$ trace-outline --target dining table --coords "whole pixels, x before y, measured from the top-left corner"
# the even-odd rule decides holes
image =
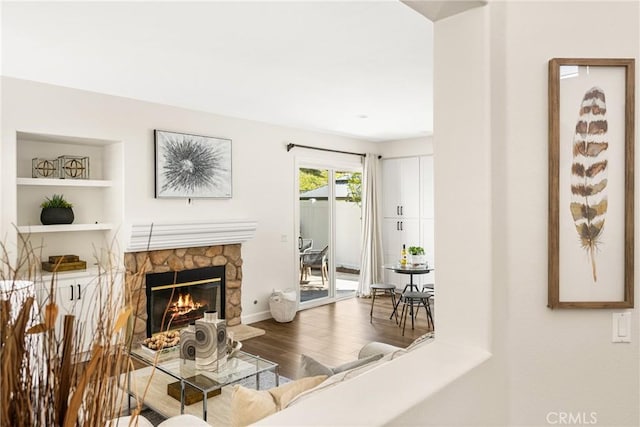
[[[435,269],[426,264],[421,264],[415,265],[409,264],[403,265],[398,263],[396,264],[392,264],[384,265],[384,268],[395,272],[401,274],[405,274],[409,275],[409,282],[404,288],[403,292],[408,290],[415,291],[419,291],[417,284],[414,283],[414,275],[418,275],[427,274]]]
[[[411,292],[419,292],[418,286],[414,281],[414,275],[428,274],[435,269],[427,264],[417,264],[419,265],[407,264],[403,265],[399,263],[394,264],[387,264],[382,267],[400,274],[405,274],[409,275],[409,283],[405,285],[402,294],[408,291]],[[401,298],[399,298],[390,317],[390,320],[396,312],[401,301]],[[433,290],[433,285],[424,285],[423,289]]]

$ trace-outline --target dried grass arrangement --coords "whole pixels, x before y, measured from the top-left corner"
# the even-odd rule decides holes
[[[55,272],[50,283],[43,284],[38,272],[39,258],[26,239],[22,239],[17,256],[11,256],[4,244],[0,243],[0,276],[5,290],[0,289],[0,426],[87,426],[104,426],[112,419],[120,416],[126,394],[126,386],[118,382],[133,368],[128,357],[131,308],[124,305],[124,287],[118,274],[122,270],[111,254],[96,259],[98,266],[96,293],[85,299],[95,317],[95,326],[90,343],[83,343],[85,334],[79,321],[70,315],[61,316],[54,289],[57,278]],[[132,414],[133,423],[142,406],[139,402]],[[38,299],[35,295],[35,284],[45,292]],[[91,348],[89,354],[80,355],[85,344]],[[56,323],[64,325],[56,328]]]

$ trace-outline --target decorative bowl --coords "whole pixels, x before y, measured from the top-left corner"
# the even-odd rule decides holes
[[[233,357],[239,352],[242,347],[242,343],[239,341],[234,341],[233,339],[229,339],[228,341],[227,348],[228,356],[229,358]]]

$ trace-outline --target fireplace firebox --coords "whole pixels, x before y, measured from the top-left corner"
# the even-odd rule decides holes
[[[214,266],[178,271],[146,274],[147,318],[147,337],[162,331],[179,329],[187,326],[204,316],[205,311],[217,311],[219,319],[225,319],[225,266]]]

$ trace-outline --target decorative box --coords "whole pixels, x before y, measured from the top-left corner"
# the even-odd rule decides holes
[[[32,177],[35,178],[51,178],[49,179],[59,178],[59,163],[58,159],[32,158]]]
[[[57,157],[58,163],[59,177],[63,179],[89,179],[89,157],[83,156],[76,156],[65,155]]]

